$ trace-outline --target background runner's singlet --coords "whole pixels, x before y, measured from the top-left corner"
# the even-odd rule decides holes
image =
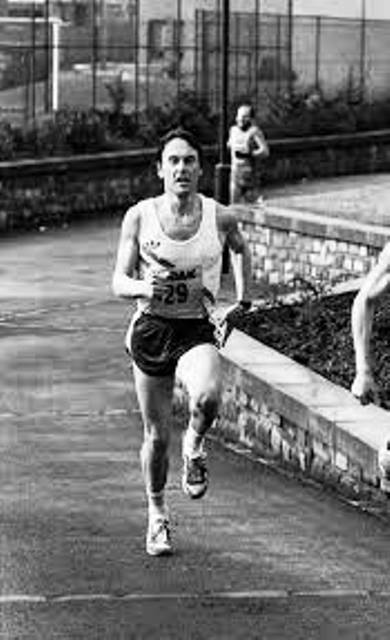
[[[206,303],[215,301],[219,288],[222,256],[222,247],[218,234],[216,219],[216,204],[214,200],[200,195],[202,216],[199,227],[195,234],[187,240],[175,240],[166,235],[162,228],[158,216],[155,198],[151,198],[141,202],[139,243],[140,249],[140,275],[145,278],[149,271],[160,272],[168,288],[162,299],[138,300],[138,311],[170,318],[201,318],[207,315]]]

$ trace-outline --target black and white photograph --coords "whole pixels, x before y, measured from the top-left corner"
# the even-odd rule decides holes
[[[0,0],[0,640],[388,640],[390,633],[390,2],[375,0]]]

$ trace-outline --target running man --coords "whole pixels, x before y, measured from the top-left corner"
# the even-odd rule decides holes
[[[230,192],[230,203],[237,203],[243,201],[250,201],[252,192],[255,185],[255,165],[257,159],[266,159],[269,155],[269,147],[262,132],[255,122],[253,108],[248,104],[243,104],[238,108],[236,116],[236,123],[230,128],[229,137],[227,144],[230,149],[231,157]]]
[[[379,404],[379,393],[373,377],[370,353],[370,345],[375,304],[379,297],[390,289],[390,242],[381,252],[377,263],[368,274],[353,302],[351,316],[352,332],[355,355],[356,374],[351,389],[352,393],[364,404],[372,401]]]
[[[232,253],[237,302],[235,309],[249,307],[248,288],[250,273],[250,257],[247,245],[239,231],[234,215],[214,200],[198,193],[198,184],[201,173],[202,152],[199,144],[192,134],[182,129],[170,131],[162,140],[157,159],[157,172],[163,183],[163,195],[143,200],[128,210],[123,221],[112,285],[116,296],[137,300],[137,308],[126,336],[126,347],[132,357],[135,385],[144,427],[144,436],[140,457],[148,504],[147,554],[155,556],[171,554],[172,549],[164,491],[167,479],[169,460],[168,450],[172,420],[172,401],[175,373],[178,366],[189,395],[189,423],[182,440],[183,471],[182,488],[190,498],[199,499],[206,493],[208,482],[204,437],[217,415],[221,391],[220,358],[215,339],[215,327],[210,318],[210,309],[218,292],[223,248],[225,240]]]

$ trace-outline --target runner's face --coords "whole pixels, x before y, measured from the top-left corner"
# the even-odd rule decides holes
[[[178,196],[184,196],[196,192],[201,171],[198,153],[188,142],[180,138],[174,138],[168,142],[163,151],[161,162],[158,166],[158,175],[164,182],[165,191],[173,193]]]
[[[245,130],[250,126],[251,122],[251,113],[250,109],[245,107],[242,107],[238,109],[236,121],[238,125],[241,129]]]

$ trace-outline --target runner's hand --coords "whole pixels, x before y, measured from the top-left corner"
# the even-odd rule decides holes
[[[354,396],[360,400],[361,404],[365,405],[371,402],[379,405],[380,403],[379,392],[372,375],[368,370],[363,372],[358,372],[355,377],[355,378],[351,387],[351,391]]]
[[[249,310],[251,303],[237,302],[226,310],[218,320],[218,326],[217,330],[218,338],[221,348],[225,344],[230,334],[240,319],[242,319]]]
[[[145,279],[145,297],[149,299],[153,299],[160,300],[168,293],[168,289],[167,280],[169,275],[169,271],[165,269],[161,269],[157,270],[154,270],[149,273]]]

